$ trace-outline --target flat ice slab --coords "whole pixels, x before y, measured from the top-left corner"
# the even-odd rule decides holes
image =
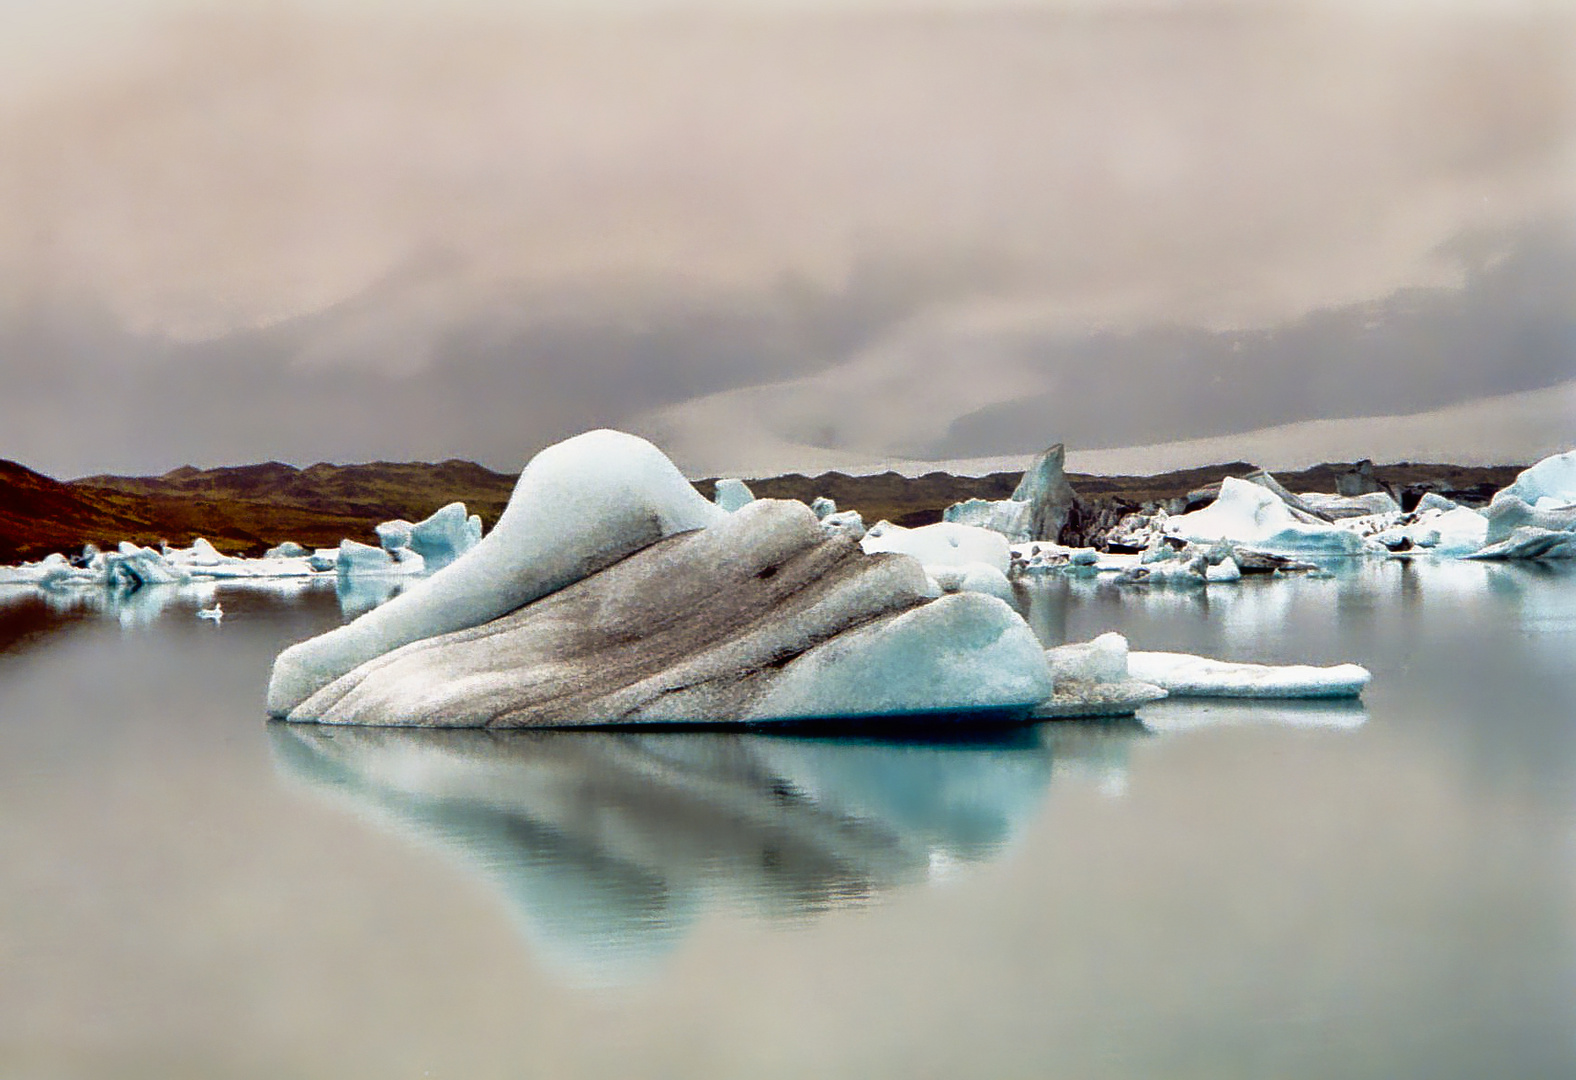
[[[1129,652],[1127,661],[1131,677],[1163,687],[1173,697],[1301,699],[1349,698],[1358,696],[1371,680],[1371,673],[1359,665],[1347,664],[1324,667],[1305,665],[1271,665],[1227,662],[1189,654],[1165,652]]]

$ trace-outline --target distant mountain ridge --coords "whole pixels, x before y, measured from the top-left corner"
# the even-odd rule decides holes
[[[314,547],[333,546],[346,537],[372,543],[375,525],[396,518],[419,520],[449,502],[462,501],[491,528],[505,507],[518,477],[457,458],[437,463],[316,464],[302,468],[278,462],[204,469],[186,465],[154,478],[96,475],[67,482],[0,458],[0,564],[36,559],[53,552],[73,552],[89,541],[107,547],[124,540],[147,545],[186,545],[200,535],[226,553],[256,555],[286,539]],[[945,506],[970,498],[1009,498],[1022,472],[1003,471],[981,476],[958,476],[939,471],[912,478],[895,472],[860,475],[827,472],[812,476],[794,473],[747,481],[757,496],[805,500],[824,494],[872,522],[883,518],[909,526],[939,520]],[[1174,498],[1255,467],[1239,461],[1144,477],[1067,475],[1082,501],[1092,505],[1125,506]],[[1399,465],[1376,466],[1375,476],[1396,488],[1425,484],[1480,501],[1512,481],[1521,466]],[[1295,491],[1332,491],[1342,466],[1323,465],[1277,476]],[[694,486],[709,499],[716,481],[700,479]]]

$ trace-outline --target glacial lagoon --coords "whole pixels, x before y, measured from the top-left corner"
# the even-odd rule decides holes
[[[746,732],[491,733],[322,729],[264,723],[261,700],[274,654],[384,599],[313,584],[148,587],[124,597],[0,590],[0,1076],[303,1077],[1565,1077],[1576,1074],[1576,574],[1571,567],[1357,559],[1326,578],[1261,579],[1206,590],[1129,587],[1056,576],[1020,593],[1031,625],[1047,644],[1119,630],[1137,647],[1274,663],[1362,663],[1375,677],[1359,703],[1157,702],[1125,722],[1046,724],[967,737],[800,736]],[[194,616],[218,598],[226,617],[217,627]]]

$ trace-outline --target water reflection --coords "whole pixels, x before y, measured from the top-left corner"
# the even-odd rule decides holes
[[[1141,712],[1142,725],[1149,731],[1171,733],[1225,725],[1257,725],[1350,730],[1361,727],[1368,719],[1367,709],[1359,699],[1271,701],[1266,700],[1193,699],[1180,698],[1161,701],[1145,707]]]
[[[1029,727],[982,741],[915,742],[809,738],[747,733],[484,732],[322,728],[273,724],[269,730],[278,769],[319,793],[332,794],[383,827],[431,843],[482,873],[502,895],[539,958],[577,981],[591,984],[637,980],[674,947],[707,904],[719,904],[782,919],[804,919],[835,905],[868,901],[887,890],[940,877],[1004,851],[1033,817],[1054,774],[1094,777],[1106,791],[1125,790],[1127,744],[1143,730],[1136,725]]]

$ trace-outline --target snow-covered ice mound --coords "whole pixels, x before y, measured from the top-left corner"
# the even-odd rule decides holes
[[[365,662],[411,642],[479,625],[576,581],[668,535],[706,526],[726,513],[700,496],[667,457],[644,439],[618,432],[598,429],[542,450],[523,469],[508,505],[492,533],[450,565],[352,623],[287,649],[275,661],[268,694],[268,710],[275,715],[286,715],[316,691]]]
[[[980,711],[1024,714],[1053,689],[1042,651],[1027,624],[1001,600],[968,593],[928,602],[929,584],[919,564],[909,557],[869,557],[849,538],[828,534],[803,503],[760,499],[716,520],[705,529],[670,537],[500,617],[412,642],[351,669],[287,708],[283,694],[270,701],[274,711],[296,721],[381,725],[501,727],[772,720]],[[350,626],[294,649],[344,648],[332,638],[406,602],[409,592]],[[486,544],[504,533],[511,507]],[[463,565],[463,560],[426,583],[430,586]]]
[[[976,526],[945,522],[907,529],[882,520],[869,529],[860,544],[866,553],[899,553],[911,555],[923,564],[937,591],[946,592],[968,591],[981,593],[1011,601],[1012,591],[1007,575],[1012,563],[1011,549],[1005,537],[997,532]]]
[[[1371,680],[1371,673],[1354,663],[1324,667],[1301,665],[1271,665],[1227,662],[1184,653],[1134,651],[1128,654],[1128,669],[1132,677],[1164,688],[1173,697],[1286,698],[1348,698],[1358,696]]]
[[[913,528],[906,528],[883,521],[869,528],[861,544],[866,553],[897,552],[914,556],[923,564],[959,566],[976,562],[991,566],[1005,575],[1011,564],[1011,550],[1006,538],[996,532],[975,526],[944,522]]]
[[[1279,553],[1344,555],[1361,553],[1369,548],[1364,540],[1351,530],[1320,522],[1299,520],[1290,507],[1275,492],[1252,482],[1228,477],[1222,483],[1219,497],[1209,506],[1191,513],[1168,517],[1163,524],[1164,533],[1192,541],[1206,543],[1221,540]]]

